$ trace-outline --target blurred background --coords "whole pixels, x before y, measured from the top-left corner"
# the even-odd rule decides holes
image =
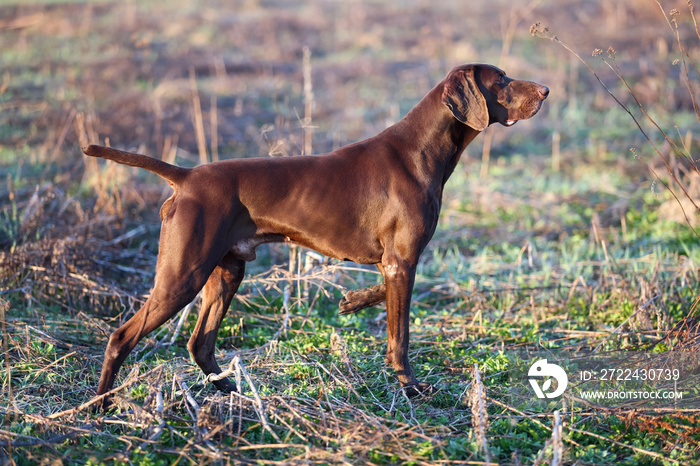
[[[591,56],[594,49],[615,48],[615,61],[638,97],[673,136],[693,137],[688,131],[695,122],[692,99],[682,81],[682,65],[672,63],[679,56],[673,32],[654,0],[631,0],[622,2],[574,1],[497,1],[486,3],[410,1],[401,3],[374,1],[247,1],[225,2],[45,2],[1,6],[0,170],[33,193],[35,187],[61,187],[91,176],[79,148],[81,132],[89,143],[109,141],[113,146],[140,151],[185,165],[220,158],[301,154],[305,147],[318,154],[372,135],[397,121],[455,65],[480,61],[497,65],[514,77],[545,83],[553,92],[538,117],[510,129],[492,128],[469,148],[462,168],[483,178],[495,167],[511,166],[516,156],[528,157],[530,166],[554,154],[554,168],[570,170],[588,161],[614,161],[647,176],[644,140],[633,123],[576,57],[552,41],[531,36],[529,27],[536,21],[583,56],[623,102],[631,102],[630,94],[600,59]],[[106,189],[133,182],[118,176],[100,181]],[[680,26],[684,36],[693,33],[689,14]],[[308,86],[304,92],[304,49],[308,59]],[[5,233],[0,242],[6,247],[18,241]],[[664,1],[666,14],[678,4]],[[608,185],[588,179],[593,189]],[[639,146],[639,160],[628,150]],[[8,190],[3,186],[1,199],[7,200]]]
[[[85,3],[41,2],[1,7],[2,74],[0,128],[0,162],[5,175],[24,169],[18,178],[32,177],[32,168],[43,167],[40,179],[26,184],[62,183],[84,177],[85,162],[78,148],[81,131],[91,143],[108,141],[116,147],[136,149],[186,165],[219,158],[301,154],[305,129],[309,126],[312,153],[320,153],[372,135],[397,121],[455,65],[471,62],[495,63],[514,77],[538,81],[551,87],[551,97],[538,117],[508,130],[496,127],[470,147],[463,169],[488,174],[481,166],[485,144],[492,165],[504,165],[515,156],[559,156],[558,167],[580,165],[582,157],[612,158],[635,163],[629,149],[644,143],[632,122],[574,55],[555,43],[531,36],[529,27],[536,21],[583,56],[624,103],[632,101],[629,94],[599,58],[590,57],[594,49],[615,48],[615,60],[637,96],[668,129],[675,125],[684,137],[694,122],[693,102],[683,82],[673,30],[664,21],[662,11],[653,0],[615,2],[579,1],[502,1],[469,5],[457,1],[435,2],[327,1],[247,1],[229,2],[89,2]],[[309,87],[304,91],[304,49],[308,50]],[[685,35],[693,32],[688,14],[680,28]],[[664,2],[666,14],[677,4]]]

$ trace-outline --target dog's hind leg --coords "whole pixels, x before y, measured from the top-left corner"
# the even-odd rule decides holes
[[[233,253],[228,253],[221,261],[213,271],[203,289],[203,297],[202,306],[197,323],[187,346],[192,356],[205,375],[214,374],[220,374],[221,370],[214,357],[218,329],[244,276],[245,262],[234,257]],[[224,378],[213,382],[218,389],[225,392],[235,391],[237,386],[228,379]]]
[[[143,337],[160,326],[193,300],[203,285],[201,282],[183,280],[175,283],[168,283],[173,287],[158,286],[158,280],[156,280],[156,286],[147,300],[140,310],[110,336],[106,350],[97,392],[98,396],[109,392],[112,388],[117,374],[121,366],[129,354]],[[109,398],[105,397],[102,402],[103,409],[109,408],[110,404]]]
[[[218,231],[217,224],[211,221],[208,226],[205,221],[212,216],[206,215],[198,201],[186,199],[179,202],[175,200],[169,212],[163,220],[160,237],[159,252],[154,286],[148,299],[140,310],[110,336],[105,355],[97,395],[103,395],[111,390],[119,369],[129,354],[143,337],[147,335],[172,317],[192,300],[208,281],[212,272],[221,261],[226,252],[219,249],[220,240],[215,235],[213,240],[204,241],[197,236],[201,234],[202,223],[210,231]],[[110,403],[108,398],[103,398],[103,408],[107,408]]]

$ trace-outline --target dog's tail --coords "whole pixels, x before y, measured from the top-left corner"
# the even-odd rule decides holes
[[[95,145],[90,145],[82,148],[82,151],[89,156],[107,159],[114,161],[121,164],[143,168],[156,174],[167,180],[173,184],[178,185],[186,176],[190,170],[172,165],[162,161],[145,155],[127,152],[107,147]]]

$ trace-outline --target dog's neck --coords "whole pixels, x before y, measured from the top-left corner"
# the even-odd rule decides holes
[[[403,156],[409,158],[413,163],[417,176],[430,182],[441,181],[440,186],[433,186],[441,190],[447,180],[454,170],[465,148],[480,132],[462,123],[456,119],[442,101],[444,82],[441,82],[426,95],[404,118],[386,130],[391,136],[402,140]],[[432,118],[425,117],[431,114]],[[420,131],[415,130],[422,127]]]

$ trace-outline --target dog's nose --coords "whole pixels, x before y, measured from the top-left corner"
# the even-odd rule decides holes
[[[544,100],[545,97],[546,99],[549,94],[549,88],[545,86],[540,86],[539,88],[539,92]]]

